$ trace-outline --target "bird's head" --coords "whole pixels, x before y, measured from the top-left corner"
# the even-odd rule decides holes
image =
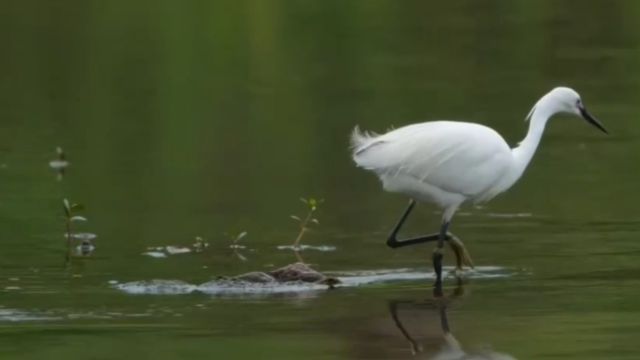
[[[588,112],[578,93],[573,89],[566,87],[557,87],[553,89],[539,100],[529,114],[527,118],[529,118],[538,110],[542,110],[544,109],[548,116],[558,113],[566,113],[578,115],[589,123],[605,133],[609,134],[600,121],[599,121]]]

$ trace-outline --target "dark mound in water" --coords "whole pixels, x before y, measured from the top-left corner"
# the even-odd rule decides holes
[[[340,279],[333,277],[329,277],[313,269],[304,263],[298,262],[267,272],[250,272],[229,278],[226,280],[254,283],[259,283],[263,284],[270,283],[278,283],[299,282],[319,284],[327,285],[331,288],[340,283]]]
[[[327,275],[321,273],[302,263],[295,263],[271,271],[261,272],[251,272],[231,277],[221,277],[199,284],[192,284],[181,280],[159,279],[133,281],[122,283],[110,282],[111,286],[126,293],[133,294],[176,295],[182,294],[201,293],[217,296],[279,296],[286,294],[295,296],[325,291],[332,288],[338,283],[342,287],[355,287],[370,284],[400,281],[425,280],[434,280],[434,275],[431,269],[423,270],[405,268],[401,269],[384,269],[332,272]],[[481,266],[472,270],[467,270],[465,277],[480,279],[488,279],[504,277],[513,275],[513,273],[504,268],[492,266]],[[451,266],[445,274],[449,275],[454,270]]]

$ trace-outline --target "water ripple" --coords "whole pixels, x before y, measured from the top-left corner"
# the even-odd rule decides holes
[[[249,296],[253,295],[288,294],[323,291],[327,289],[327,285],[299,281],[285,282],[259,283],[227,279],[219,279],[206,282],[202,284],[192,284],[179,280],[171,280],[155,279],[151,280],[134,281],[123,283],[111,284],[114,288],[129,294],[178,295],[197,293],[202,293],[210,295],[244,295]],[[402,268],[398,269],[364,270],[336,272],[330,272],[326,275],[337,277],[341,283],[336,287],[353,287],[371,284],[415,280],[434,279],[434,272],[416,269]],[[493,266],[482,266],[462,272],[463,277],[475,279],[488,279],[512,276],[513,272],[501,267]],[[448,278],[453,276],[454,267],[444,268]]]

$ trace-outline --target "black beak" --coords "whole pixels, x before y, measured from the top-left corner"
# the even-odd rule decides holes
[[[607,134],[609,134],[600,121],[599,121],[590,114],[588,112],[584,106],[580,104],[579,109],[579,110],[583,118],[592,125],[594,126],[603,132]]]

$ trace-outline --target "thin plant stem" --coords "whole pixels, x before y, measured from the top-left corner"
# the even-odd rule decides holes
[[[68,219],[66,222],[67,240],[68,249],[70,249],[72,244],[72,238],[70,222]]]
[[[67,241],[67,245],[66,260],[67,264],[70,260],[72,245],[71,223],[71,222],[69,218],[67,218],[66,221]]]
[[[298,262],[305,264],[305,262],[300,253],[297,249],[294,248],[294,253]]]
[[[302,238],[304,234],[307,230],[307,225],[310,220],[314,210],[310,210],[307,215],[303,222],[301,224],[301,230],[298,235],[294,242],[293,247],[297,249]]]

